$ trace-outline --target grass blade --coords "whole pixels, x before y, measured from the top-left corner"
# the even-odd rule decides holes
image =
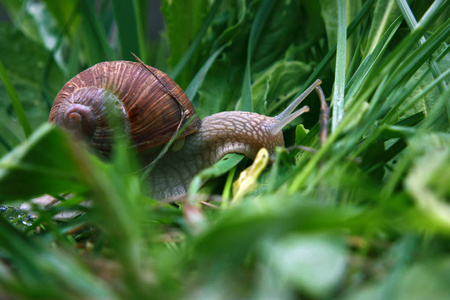
[[[26,137],[30,136],[32,129],[21,102],[20,101],[16,91],[14,87],[11,82],[6,70],[4,67],[2,62],[0,60],[0,77],[6,89],[9,96],[15,112],[21,125]]]
[[[147,4],[149,4],[145,1],[139,0],[133,0],[134,13],[136,17],[137,33],[138,42],[139,46],[139,58],[140,56],[142,61],[147,61],[148,57],[147,58],[148,54],[146,48],[146,24],[145,20],[147,12]]]
[[[386,74],[390,71],[395,70],[394,66],[405,60],[405,57],[410,50],[421,37],[432,20],[442,13],[442,10],[434,9],[431,14],[427,15],[427,19],[399,44],[395,50],[386,58],[379,68],[372,71],[365,79],[364,88],[361,88],[355,96],[357,99],[349,109],[342,121],[331,135],[329,136],[327,141],[295,177],[289,187],[289,191],[293,193],[299,189],[306,181],[313,171],[317,169],[318,164],[322,160],[326,153],[332,149],[332,145],[336,142],[340,133],[352,122],[356,119],[361,112],[364,101],[370,98],[376,88],[379,95],[382,90],[387,94],[387,89],[385,88]],[[335,153],[333,161],[337,163],[346,155],[348,151],[352,151],[367,128],[373,123],[380,112],[376,110],[376,106],[372,103],[371,108],[372,112],[377,115],[372,115],[369,111],[366,115],[365,125],[358,132],[352,135],[352,140],[346,142],[347,150],[341,149],[340,153]],[[447,20],[433,36],[427,41],[428,45],[433,44],[425,50],[419,49],[421,51],[426,51],[426,54],[422,53],[421,59],[427,59],[422,55],[430,55],[442,43],[446,36],[443,32],[450,30],[447,24],[450,20]],[[362,146],[352,153],[349,161],[354,160],[371,143],[367,139]],[[316,181],[327,172],[327,168],[323,168],[319,171],[321,175],[315,176]],[[412,68],[420,68],[416,65],[408,65]],[[372,102],[376,101],[377,95],[372,97]],[[334,164],[330,161],[327,165],[330,166]],[[416,51],[416,59],[418,59],[418,54]],[[396,75],[395,80],[399,79]],[[395,84],[390,86],[394,88]],[[376,137],[372,136],[373,140]]]
[[[251,92],[251,61],[254,50],[259,37],[272,8],[274,1],[272,0],[266,0],[262,2],[251,28],[247,50],[246,66],[244,75],[244,79],[242,87],[242,96],[241,101],[238,105],[237,110],[249,111],[253,111],[253,106]]]
[[[350,100],[345,104],[350,106],[354,95],[361,87],[367,75],[371,73],[374,68],[376,68],[388,46],[388,45],[394,36],[402,22],[401,17],[398,17],[389,27],[379,41],[372,52],[367,55],[359,67],[348,82],[347,87],[348,90],[346,96]]]
[[[399,7],[410,29],[413,30],[418,26],[416,19],[408,4],[405,0],[396,0]],[[436,78],[442,73],[435,59],[431,58],[429,62],[432,72],[433,77]],[[444,92],[447,88],[447,82],[443,81],[438,85],[440,92]],[[450,120],[450,104],[446,104],[447,114]],[[420,40],[421,44],[425,43],[426,39],[423,35]]]
[[[196,94],[199,87],[203,81],[204,78],[209,69],[214,62],[217,57],[222,51],[226,46],[227,45],[223,45],[211,55],[202,67],[197,73],[187,88],[185,92],[188,97],[191,101],[193,103],[194,107],[198,106],[198,101],[193,100]]]
[[[0,201],[23,199],[39,196],[46,193],[54,194],[63,193],[69,191],[80,191],[85,189],[78,176],[78,171],[81,166],[72,156],[72,152],[84,152],[71,143],[72,141],[60,130],[47,124],[44,124],[31,135],[29,139],[11,151],[0,160]]]
[[[121,58],[128,60],[133,60],[133,57],[131,53],[138,53],[138,57],[141,55],[139,42],[138,35],[139,30],[137,22],[138,19],[135,13],[137,10],[136,5],[136,1],[112,0],[114,18],[118,28],[119,35],[119,39],[121,51]]]
[[[328,52],[320,62],[308,78],[303,84],[298,93],[293,97],[294,99],[298,97],[305,90],[318,78],[320,78],[322,72],[326,69],[333,58],[335,54],[337,46],[335,44]],[[347,29],[348,35],[349,36],[354,32],[358,25],[362,22],[364,18],[370,11],[371,6],[375,0],[368,0],[363,6],[355,18],[350,24]],[[267,113],[271,114],[282,105],[284,105],[285,101],[280,101],[275,105],[274,105],[268,109]]]
[[[344,99],[345,89],[346,67],[346,52],[347,28],[346,5],[346,0],[338,0],[338,21],[337,44],[336,64],[335,79],[333,99],[333,106],[332,123],[331,125],[333,133],[342,119],[344,115]]]
[[[210,10],[203,24],[192,43],[189,46],[180,59],[170,74],[170,77],[175,80],[176,80],[181,73],[192,58],[195,52],[199,46],[201,41],[215,16],[222,1],[223,0],[216,0]]]
[[[226,173],[238,164],[244,157],[243,155],[234,153],[229,153],[224,156],[221,160],[209,168],[205,169],[195,176],[190,185],[189,189],[189,193],[191,196],[197,194],[204,182],[205,181],[212,178],[217,177]]]
[[[0,135],[0,143],[7,152],[9,152],[12,148],[6,140]]]
[[[376,4],[373,19],[368,38],[369,43],[366,47],[366,53],[371,53],[379,42],[386,29],[392,21],[392,17],[398,16],[398,12],[395,11],[396,8],[394,0],[379,0]]]
[[[386,84],[386,88],[384,92],[382,97],[386,96],[389,93],[399,84],[400,84],[401,80],[406,80],[412,76],[422,64],[426,62],[428,59],[436,50],[441,44],[447,40],[450,35],[450,20],[447,20],[422,46],[418,48],[410,55],[400,63],[398,67],[390,77],[391,78]]]
[[[356,101],[363,101],[370,98],[375,91],[375,96],[372,97],[373,104],[369,112],[370,118],[374,118],[373,114],[378,114],[379,103],[380,99],[385,99],[392,90],[398,86],[399,82],[405,76],[392,76],[391,74],[389,81],[393,81],[396,83],[387,85],[387,74],[394,72],[406,74],[410,72],[414,69],[417,69],[421,66],[405,62],[405,58],[415,46],[420,38],[424,33],[428,25],[433,21],[432,17],[436,18],[444,11],[440,10],[434,10],[432,15],[431,15],[419,26],[397,46],[395,50],[388,55],[376,70],[372,72],[365,78],[364,82],[365,87],[360,89],[354,96],[356,98],[355,103],[356,107],[352,105],[347,114],[351,114],[354,118],[358,113],[359,105],[356,105]],[[402,64],[408,67],[408,71],[397,67]],[[436,38],[434,38],[434,51],[439,44],[440,46],[439,40],[436,45]],[[445,25],[441,27],[441,33],[446,28]],[[414,59],[419,59],[416,55]],[[421,56],[426,61],[426,57]],[[346,122],[350,122],[350,117]],[[436,32],[433,36],[436,36]]]
[[[80,13],[83,19],[82,26],[82,37],[84,45],[84,48],[87,59],[89,65],[93,65],[99,62],[107,60],[116,60],[116,55],[108,43],[107,35],[103,26],[97,17],[93,2],[86,0],[80,0]]]
[[[0,286],[2,290],[21,295],[21,298],[31,299],[39,295],[39,298],[54,299],[60,298],[71,299],[119,299],[104,282],[93,274],[79,259],[74,256],[64,252],[59,249],[49,247],[43,240],[31,239],[15,228],[2,217],[0,217],[0,249],[2,253],[2,260],[0,263],[0,268],[4,266],[5,258],[9,261],[17,264],[14,272],[14,276],[6,276],[0,272]]]

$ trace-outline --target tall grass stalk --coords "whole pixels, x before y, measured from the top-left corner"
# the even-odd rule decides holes
[[[27,138],[32,132],[32,129],[27,117],[25,111],[21,102],[18,96],[17,92],[12,83],[2,62],[0,60],[0,77],[7,91],[10,98],[11,103],[13,106],[14,110],[21,125],[24,133]]]
[[[334,132],[344,116],[344,97],[345,89],[346,67],[347,64],[346,59],[347,55],[346,51],[347,37],[347,2],[344,0],[339,0],[337,4],[338,12],[337,10],[338,18],[337,43],[336,58],[336,67],[334,88],[333,97],[333,111],[332,115],[331,128],[332,132]]]

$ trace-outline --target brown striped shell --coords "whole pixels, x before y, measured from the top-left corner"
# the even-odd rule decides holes
[[[184,120],[181,127],[191,118],[195,118],[181,134],[180,137],[188,135],[198,130],[200,119],[195,115],[195,111],[186,94],[169,76],[157,69],[136,62],[122,61],[112,61],[99,63],[80,73],[65,84],[56,97],[49,117],[49,121],[87,139],[93,147],[102,153],[106,154],[110,152],[111,144],[110,140],[113,132],[107,124],[106,111],[113,111],[118,118],[108,118],[108,120],[118,119],[122,121],[125,130],[129,130],[129,137],[132,143],[140,151],[166,143],[171,139],[178,127],[182,116],[181,109],[184,109]]]

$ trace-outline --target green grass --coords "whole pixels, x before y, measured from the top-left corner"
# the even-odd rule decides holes
[[[156,41],[149,39],[147,0],[123,1],[52,0],[28,2],[1,0],[12,22],[0,23],[0,205],[0,295],[24,299],[264,299],[446,299],[450,293],[450,186],[450,93],[448,87],[450,71],[450,18],[449,1],[354,1],[162,1],[165,28]],[[117,141],[112,159],[106,163],[88,152],[61,131],[46,124],[50,105],[61,86],[80,71],[100,61],[122,59],[133,60],[131,51],[147,63],[173,76],[188,94],[201,118],[223,110],[243,109],[274,116],[318,77],[332,110],[328,140],[321,146],[318,139],[320,102],[314,94],[304,101],[312,109],[284,131],[287,148],[296,145],[315,149],[308,151],[278,149],[273,163],[260,175],[258,186],[237,205],[231,204],[233,183],[250,161],[234,154],[198,175],[192,184],[189,202],[178,207],[155,201],[147,196],[138,162],[125,141]],[[32,218],[17,209],[23,202],[43,194],[72,197]],[[53,216],[68,209],[79,209],[85,214],[67,221],[56,221]],[[208,196],[214,200],[208,206],[197,203]],[[93,207],[83,206],[82,201],[92,199]]]

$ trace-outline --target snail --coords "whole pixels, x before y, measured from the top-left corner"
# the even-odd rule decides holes
[[[181,88],[166,74],[141,62],[119,61],[111,61],[99,63],[80,73],[65,84],[55,98],[49,117],[49,121],[84,138],[98,152],[104,156],[108,156],[111,150],[111,138],[113,131],[107,124],[105,115],[109,107],[113,107],[113,111],[119,118],[129,133],[129,139],[146,163],[155,158],[155,147],[166,144],[179,132],[178,138],[162,157],[155,164],[147,181],[151,196],[159,200],[168,200],[186,195],[191,179],[199,172],[217,162],[227,153],[241,153],[253,160],[260,147],[268,148],[270,156],[274,158],[275,148],[284,146],[283,127],[304,112],[310,109],[306,106],[293,112],[302,100],[315,89],[320,89],[320,80],[318,80],[288,106],[285,110],[275,117],[270,117],[251,112],[235,111],[222,112],[200,119],[196,114],[191,102]]]

